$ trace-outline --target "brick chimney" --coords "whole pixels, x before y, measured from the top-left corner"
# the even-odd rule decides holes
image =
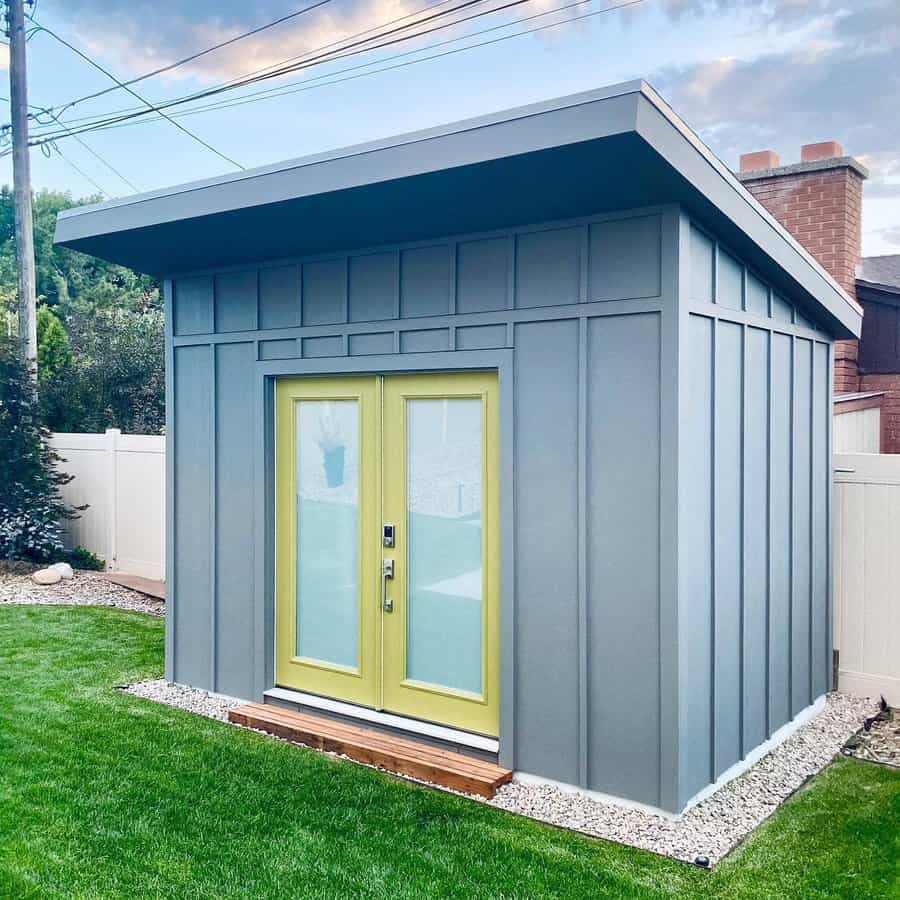
[[[842,146],[834,140],[804,145],[801,149],[801,162],[782,166],[777,154],[768,150],[741,155],[739,178],[744,185],[769,211],[819,262],[851,297],[856,298],[855,284],[857,264],[861,254],[861,215],[862,181],[869,176],[866,168],[855,159],[844,155]],[[859,375],[857,367],[857,341],[849,340],[835,342],[835,393],[851,392],[859,390]]]

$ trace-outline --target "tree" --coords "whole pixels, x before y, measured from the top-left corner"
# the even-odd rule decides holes
[[[76,511],[64,504],[60,492],[61,487],[72,479],[58,470],[57,465],[61,460],[49,444],[50,433],[41,423],[37,400],[26,367],[18,354],[16,342],[0,337],[0,455],[4,476],[0,481],[0,558],[24,558],[44,562],[63,551],[62,522],[76,516]]]
[[[71,360],[60,376],[41,383],[41,401],[47,425],[54,431],[102,431],[109,427],[116,427],[131,433],[161,433],[165,423],[165,376],[163,342],[163,313],[159,310],[103,309],[73,317],[70,326]]]
[[[40,191],[33,201],[37,290],[39,302],[39,389],[45,424],[55,431],[102,431],[110,426],[137,433],[160,433],[164,424],[164,369],[162,304],[158,282],[146,275],[53,244],[57,212],[98,198],[76,201],[66,192]],[[15,329],[15,256],[12,193],[6,186],[0,190],[0,334]],[[41,332],[45,336],[43,357],[41,351]]]
[[[37,320],[38,362],[40,383],[47,382],[59,376],[71,363],[71,353],[67,334],[59,318],[46,305],[41,305],[37,311]]]

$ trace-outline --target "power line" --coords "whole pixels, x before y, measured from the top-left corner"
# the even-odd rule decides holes
[[[421,9],[395,18],[352,34],[334,40],[301,54],[293,56],[248,72],[222,83],[224,85],[234,85],[236,90],[240,85],[236,83],[247,77],[271,70],[290,62],[302,59],[310,53],[336,46],[344,41],[370,33],[379,29],[413,17],[447,4],[453,0],[437,0],[439,1],[426,6]],[[97,114],[71,118],[68,123],[93,122],[111,116],[117,116],[141,110],[143,107],[133,106],[110,111],[104,114]],[[154,72],[141,77],[150,77]],[[86,97],[72,102],[77,103]]]
[[[633,0],[597,10],[512,34],[493,39],[387,66],[381,64],[458,42],[512,27],[578,7],[586,6],[594,0],[576,0],[570,3],[488,28],[433,43],[422,47],[293,82],[277,87],[269,88],[236,98],[214,102],[172,114],[178,118],[240,106],[328,86],[448,56],[577,21],[640,3],[644,0]],[[104,125],[101,130],[145,124],[146,118]],[[345,77],[333,77],[352,72],[358,73]],[[369,71],[359,72],[361,68]]]
[[[335,42],[316,48],[301,62],[282,67],[262,75],[244,78],[237,83],[227,83],[160,103],[159,108],[165,109],[213,96],[228,91],[311,67],[329,61],[340,59],[404,42],[486,15],[502,11],[531,1],[527,0],[510,0],[502,5],[407,35],[401,35],[377,44],[371,42],[483,2],[485,0],[465,0],[452,8],[420,19],[415,22],[393,28],[372,37],[347,43],[333,52],[321,52],[325,47],[332,46]],[[97,118],[92,123],[79,129],[83,131],[94,130],[98,127],[148,115],[146,111],[137,111],[109,119]],[[52,132],[43,132],[40,137],[59,136]],[[357,37],[353,35],[345,40]]]
[[[53,143],[51,146],[64,162],[91,184],[97,190],[101,196],[108,198],[110,196],[95,180],[72,161]]]
[[[129,87],[124,84],[114,75],[79,49],[51,30],[36,23],[35,24],[40,30],[46,33],[71,50],[149,108],[170,122],[181,131],[222,159],[241,170],[246,169],[241,164],[218,150],[209,143],[179,123],[169,117],[159,108]]]
[[[327,4],[332,0],[318,0],[320,1],[285,15],[281,17],[219,43],[203,49],[190,55],[121,83],[116,87],[108,88],[70,101],[61,107],[61,112],[78,104],[107,94],[140,82],[160,74],[165,73],[246,38],[255,35]]]
[[[403,53],[323,75],[292,84],[301,86],[291,90],[289,85],[267,89],[248,96],[215,103],[173,114],[180,117],[198,112],[234,106],[338,83],[446,56],[545,30],[638,4],[644,0],[630,0],[587,13],[512,34],[394,65],[387,66],[343,78],[332,78],[333,75],[371,66],[439,46],[509,27],[537,18],[587,4],[590,0],[579,0],[569,4],[511,22],[506,23]],[[99,130],[150,121],[141,117],[146,114],[140,113],[136,115],[124,115],[106,120],[98,119],[83,127],[82,131]],[[440,29],[433,28],[384,43],[378,47],[387,46],[417,37]],[[186,98],[169,101],[170,106],[178,105],[196,99],[196,94]],[[328,61],[350,57],[366,50],[337,55],[332,55]],[[504,6],[489,10],[492,12],[520,4],[528,0],[514,0]],[[449,27],[463,20],[444,24],[441,28]],[[292,69],[307,68],[306,63]],[[466,18],[477,18],[487,12]],[[45,134],[38,137],[46,139],[49,135]],[[320,80],[319,84],[308,84]],[[321,81],[330,77],[331,81]],[[311,61],[309,65],[317,64]]]
[[[140,193],[140,189],[128,178],[97,152],[85,141],[76,133],[71,130],[66,123],[61,122],[61,114],[56,114],[50,109],[39,108],[41,113],[51,116],[60,126],[64,128],[68,136],[72,137],[86,150],[114,174],[125,183],[136,193]],[[56,151],[62,156],[61,151],[55,146]]]
[[[377,49],[417,38],[429,33],[459,24],[465,21],[520,5],[531,0],[514,0],[473,15],[411,34],[398,37],[380,44],[365,45],[379,39],[486,1],[484,0],[464,0],[452,8],[382,32],[371,37],[346,43],[335,52],[320,52],[327,48],[370,32],[372,28],[316,48],[304,55],[302,62],[281,66],[270,71],[256,70],[265,74],[253,73],[207,89],[160,103],[158,108],[165,109],[240,88],[261,81],[279,77],[323,62]],[[123,114],[119,119],[123,120],[147,115],[146,110]]]

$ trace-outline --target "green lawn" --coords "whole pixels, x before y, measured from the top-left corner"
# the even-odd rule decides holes
[[[899,896],[900,773],[861,762],[841,760],[790,802],[744,846],[711,873],[646,853],[558,830],[459,798],[405,783],[374,771],[116,692],[112,685],[160,674],[164,631],[159,619],[105,608],[0,607],[0,897],[369,897],[873,897]]]

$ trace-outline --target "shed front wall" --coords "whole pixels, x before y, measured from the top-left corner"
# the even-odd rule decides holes
[[[681,223],[680,341],[679,608],[679,807],[684,805],[829,689],[832,656],[830,618],[831,340],[715,239],[683,216]]]
[[[170,469],[167,678],[224,693],[259,700],[271,670],[271,500],[261,486],[271,482],[266,447],[266,399],[273,373],[297,374],[318,366],[329,370],[380,371],[385,365],[427,370],[429,360],[480,359],[494,351],[511,357],[501,416],[501,490],[507,489],[501,537],[505,583],[501,587],[501,759],[518,770],[671,809],[675,807],[675,471],[674,467],[677,209],[664,207],[499,232],[175,277],[168,282],[167,349],[171,390],[168,427]]]

